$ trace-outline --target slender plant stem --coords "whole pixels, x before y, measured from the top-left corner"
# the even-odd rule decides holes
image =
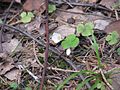
[[[48,25],[48,0],[45,0],[46,8],[46,16],[45,27],[46,41],[46,48],[45,52],[44,65],[42,76],[41,82],[39,83],[41,83],[40,86],[40,90],[43,90],[44,83],[45,77],[46,72],[47,68],[48,55],[49,47],[49,32],[48,28],[49,30]]]

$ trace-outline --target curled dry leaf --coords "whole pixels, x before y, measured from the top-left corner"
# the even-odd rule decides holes
[[[116,31],[120,36],[120,20],[115,20],[117,21],[112,22],[107,26],[106,27],[104,31],[107,33],[109,33],[113,31]]]

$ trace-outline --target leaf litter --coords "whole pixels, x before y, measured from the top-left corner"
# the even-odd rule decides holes
[[[66,49],[68,50],[61,49],[61,44],[64,39],[71,34],[76,34],[76,29],[78,24],[81,23],[93,22],[95,26],[94,27],[94,32],[96,36],[97,42],[101,44],[99,49],[104,67],[103,69],[106,71],[116,67],[119,68],[119,63],[120,59],[116,51],[120,46],[119,42],[113,46],[109,45],[105,40],[106,34],[107,36],[110,32],[115,31],[120,35],[119,26],[119,20],[116,20],[116,14],[114,13],[113,6],[116,2],[116,0],[87,0],[83,1],[75,0],[68,0],[68,2],[62,2],[65,4],[64,5],[59,3],[63,1],[62,0],[57,1],[59,2],[57,3],[53,3],[57,0],[48,0],[53,2],[52,4],[56,5],[58,9],[54,8],[54,11],[49,12],[49,25],[50,31],[49,35],[50,41],[50,47],[57,49],[59,51],[58,56],[50,51],[49,56],[48,65],[54,69],[47,69],[46,78],[46,85],[45,83],[46,90],[54,90],[53,88],[62,81],[69,76],[69,72],[74,72],[73,68],[64,61],[65,58],[70,59],[72,63],[76,65],[77,69],[78,70],[85,69],[94,70],[97,66],[97,60],[93,51],[91,49],[90,51],[91,44],[90,42],[91,38],[85,38],[81,35],[76,36],[80,39],[79,45],[75,47],[71,49],[71,48]],[[41,75],[43,71],[43,66],[40,66],[45,62],[43,58],[45,53],[44,49],[46,49],[42,46],[40,46],[36,43],[32,43],[34,42],[30,38],[23,35],[12,30],[12,31],[5,27],[7,33],[12,33],[12,37],[5,41],[1,42],[2,44],[3,49],[3,53],[0,53],[0,76],[2,79],[2,81],[6,81],[8,83],[14,81],[15,81],[19,84],[24,86],[25,88],[28,87],[32,88],[34,90],[39,86],[37,82],[32,78],[37,77],[39,77],[38,81],[41,80],[42,76]],[[16,22],[15,21],[20,19],[20,17],[15,15],[20,12],[18,11],[22,8],[25,12],[28,12],[33,11],[33,12],[35,16],[32,21],[31,21],[26,24],[27,23],[23,23],[15,24],[14,26],[28,33],[32,36],[38,39],[45,44],[46,40],[45,39],[45,28],[44,24],[45,20],[45,15],[44,13],[46,9],[45,4],[45,0],[26,0],[23,4],[22,0],[14,0],[18,3],[22,4],[23,7],[22,7],[15,3],[13,7],[10,10],[10,16],[6,19],[11,19],[11,17],[13,17],[12,22]],[[69,90],[69,89],[74,90],[79,81],[79,78],[74,79],[76,80],[71,80],[64,88],[64,89]],[[115,90],[119,90],[119,79],[114,80],[113,78],[113,86]],[[98,5],[96,4],[98,3],[106,9],[102,10],[98,9],[93,6],[92,7],[88,7],[92,4],[90,3]],[[4,90],[9,86],[2,83],[0,83],[0,90]],[[26,71],[19,68],[19,65],[23,65],[25,67]],[[63,59],[59,58],[60,55],[66,57]],[[0,18],[4,19],[4,18],[1,13]],[[108,12],[107,10],[113,10],[113,12]],[[18,90],[22,90],[22,87],[19,87]],[[114,77],[119,77],[120,75],[118,74]],[[118,9],[117,13],[119,17],[119,10]],[[87,5],[89,6],[82,6],[83,4]],[[0,6],[4,8],[6,7],[4,6]],[[9,0],[9,4],[11,1]],[[53,42],[55,43],[51,43],[51,41]],[[74,3],[74,5],[71,4]],[[83,90],[85,90],[84,87]],[[80,4],[82,5],[77,5]],[[16,6],[18,5],[19,7]],[[1,12],[1,7],[0,10]],[[18,12],[16,9],[17,8]],[[22,36],[22,41],[21,39]]]

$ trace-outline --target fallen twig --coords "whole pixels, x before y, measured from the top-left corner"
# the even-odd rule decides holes
[[[45,0],[46,10],[46,16],[45,20],[46,18],[45,23],[45,31],[46,43],[46,47],[44,61],[44,66],[42,74],[42,78],[40,84],[41,82],[40,86],[40,90],[43,90],[44,83],[45,77],[46,72],[47,68],[48,55],[49,47],[49,33],[48,20],[48,0]]]
[[[73,3],[69,2],[70,5],[75,6],[89,7],[96,8],[94,9],[99,9],[111,12],[113,12],[113,11],[99,4],[93,3]],[[60,0],[49,0],[49,2],[58,4],[68,4],[68,2],[66,3],[64,1]]]

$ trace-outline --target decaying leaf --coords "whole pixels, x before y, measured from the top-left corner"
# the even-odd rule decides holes
[[[106,20],[95,20],[94,22],[95,26],[94,29],[103,30],[104,30],[107,25],[109,25],[110,21]]]
[[[74,34],[75,32],[75,28],[71,27],[72,26],[63,25],[61,26],[59,26],[55,31],[55,33],[59,33],[60,34],[62,39],[63,39],[67,36],[71,34]]]
[[[107,26],[106,27],[104,31],[107,33],[109,33],[113,31],[116,31],[120,36],[120,20],[115,20],[117,21],[112,22]]]
[[[14,65],[12,65],[12,62],[7,62],[0,64],[0,75],[2,75],[6,73],[6,72],[12,70],[10,69],[14,68]]]
[[[2,44],[3,48],[3,52],[4,51],[8,53],[10,53],[14,51],[15,49],[19,51],[20,49],[21,51],[21,47],[22,47],[20,43],[17,39],[11,39],[11,41],[10,42],[6,42]],[[18,47],[18,48],[17,49],[17,47]]]
[[[46,8],[45,7],[45,0],[26,0],[26,1],[23,6],[23,9],[27,11],[31,11],[36,10],[40,12],[41,13],[43,13]]]
[[[20,76],[21,73],[19,69],[14,69],[10,71],[5,74],[5,77],[9,79],[10,80],[18,80]]]
[[[84,15],[76,14],[74,14],[77,13],[83,13],[83,12],[80,8],[76,7],[72,9],[69,9],[66,11],[71,12],[76,12],[75,13],[70,13],[65,12],[57,11],[57,16],[56,21],[60,22],[58,23],[63,23],[61,22],[66,21],[66,23],[69,18],[74,18],[76,22],[77,21],[80,22],[78,20],[82,21],[87,19],[86,18]]]

